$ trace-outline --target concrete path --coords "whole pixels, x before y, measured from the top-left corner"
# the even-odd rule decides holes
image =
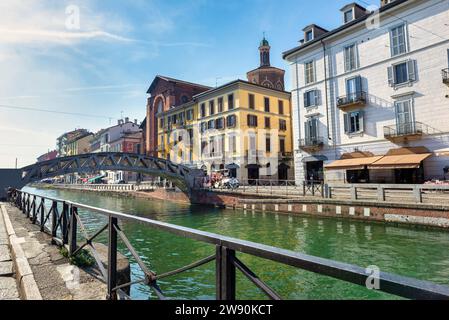
[[[104,300],[106,296],[107,290],[106,285],[98,279],[89,273],[75,266],[69,264],[67,259],[62,256],[58,247],[51,244],[51,237],[44,233],[40,232],[40,227],[34,225],[25,216],[22,212],[8,204],[4,204],[6,214],[9,218],[15,233],[16,251],[22,251],[29,266],[26,275],[20,274],[22,278],[28,276],[35,282],[37,291],[30,299],[57,300]],[[19,291],[30,291],[30,288],[28,288],[19,281],[20,285]],[[31,283],[31,292],[33,286]]]
[[[19,291],[17,285],[10,248],[9,239],[9,235],[6,227],[5,222],[2,211],[1,204],[0,205],[0,300],[19,300]]]

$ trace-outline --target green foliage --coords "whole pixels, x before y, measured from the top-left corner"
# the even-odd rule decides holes
[[[95,260],[88,251],[83,249],[74,256],[70,258],[68,250],[64,247],[63,246],[60,250],[61,255],[68,259],[69,259],[70,264],[74,265],[81,268],[86,267],[90,267],[94,265],[95,264]]]

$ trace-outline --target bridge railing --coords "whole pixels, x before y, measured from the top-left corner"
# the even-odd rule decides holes
[[[9,192],[10,201],[20,209],[34,223],[41,226],[41,231],[49,233],[55,244],[68,247],[70,256],[75,256],[84,248],[90,246],[108,290],[107,300],[131,299],[123,290],[133,285],[143,283],[149,286],[161,300],[166,298],[158,284],[158,280],[176,275],[215,261],[216,296],[217,300],[236,300],[236,271],[240,272],[271,299],[277,300],[282,298],[237,257],[237,253],[242,253],[279,263],[362,286],[366,285],[373,275],[364,268],[357,266],[252,242],[237,239],[166,223],[132,215],[94,207],[78,203],[36,195],[16,190]],[[205,243],[210,244],[214,249],[210,256],[172,271],[159,275],[149,269],[122,230],[119,222],[130,221],[143,224],[148,227]],[[449,299],[449,287],[425,281],[405,277],[388,273],[381,272],[373,278],[378,281],[379,291],[411,299]],[[143,272],[144,277],[125,284],[117,284],[117,240],[121,239]],[[80,219],[79,209],[87,210],[107,217],[107,223],[91,236]],[[108,261],[106,270],[94,248],[93,241],[104,231],[108,231]]]

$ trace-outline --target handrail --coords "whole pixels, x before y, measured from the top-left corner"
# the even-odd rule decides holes
[[[359,91],[361,92],[357,92],[351,93],[347,95],[341,96],[337,98],[337,106],[340,107],[355,103],[366,103],[367,99],[367,93],[363,91]]]
[[[393,124],[395,125],[384,126],[384,137],[396,137],[408,135],[421,134],[428,134],[429,132],[429,127],[421,122],[413,121],[414,122],[401,123]]]
[[[234,253],[239,252],[291,266],[318,274],[327,276],[358,285],[365,286],[371,275],[365,268],[332,260],[309,255],[275,247],[207,232],[123,213],[50,197],[41,196],[21,191],[15,190],[9,192],[10,200],[28,216],[38,214],[31,208],[35,207],[39,197],[43,213],[45,208],[45,200],[52,201],[52,209],[48,214],[52,216],[52,227],[51,234],[56,240],[58,227],[65,228],[61,221],[71,221],[67,230],[61,230],[62,235],[69,235],[70,248],[69,252],[73,254],[77,248],[76,242],[78,213],[78,209],[85,209],[108,217],[109,243],[109,257],[106,281],[108,285],[108,298],[114,300],[118,294],[124,294],[119,290],[126,286],[117,284],[116,270],[117,238],[120,236],[134,257],[139,257],[118,225],[118,220],[125,220],[141,223],[153,228],[187,238],[215,245],[217,299],[224,300],[235,300],[235,270],[242,271],[260,289],[270,298],[277,299],[279,296],[236,258]],[[378,276],[379,286],[379,291],[413,299],[449,299],[449,287],[426,281],[419,280],[388,273],[380,272]],[[163,294],[156,282],[156,275],[147,269],[138,258],[139,265],[145,273],[145,279],[139,280],[153,288],[159,297],[163,299]],[[167,274],[174,275],[211,261],[211,256],[196,262]],[[60,219],[58,215],[57,204],[62,203],[64,208]],[[90,245],[93,237],[89,237],[81,224],[88,245]],[[46,230],[41,217],[42,231]],[[127,283],[128,287],[134,283]],[[98,231],[95,236],[100,235]]]
[[[442,71],[443,81],[446,82],[444,83],[449,82],[449,68],[445,68],[447,69],[443,69]]]

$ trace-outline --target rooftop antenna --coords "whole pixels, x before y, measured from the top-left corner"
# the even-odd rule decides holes
[[[216,77],[216,89],[218,86],[218,80],[222,79],[222,77]]]

